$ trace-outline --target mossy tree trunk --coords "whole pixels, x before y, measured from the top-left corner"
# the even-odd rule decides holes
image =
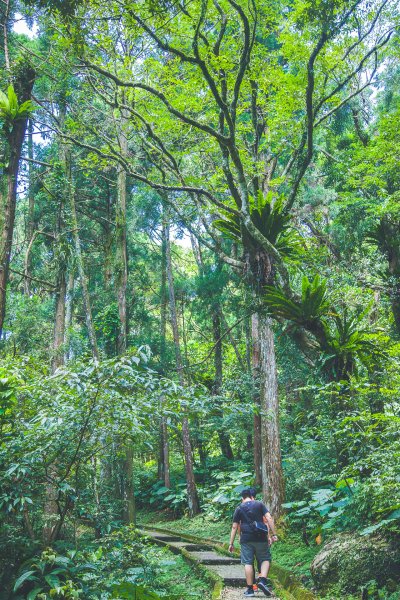
[[[28,116],[14,119],[11,124],[5,123],[2,134],[4,138],[4,165],[3,172],[0,177],[0,339],[2,334],[6,310],[6,300],[12,244],[14,229],[19,169],[21,154],[28,121]],[[35,79],[35,71],[26,63],[24,66],[19,68],[15,75],[14,88],[20,104],[31,99],[32,91]]]

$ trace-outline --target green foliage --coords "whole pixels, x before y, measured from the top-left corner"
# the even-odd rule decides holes
[[[307,527],[311,532],[314,537],[322,532],[326,533],[330,530],[340,531],[352,522],[346,516],[346,507],[350,502],[352,491],[351,486],[352,480],[346,480],[346,485],[343,481],[339,481],[335,488],[324,488],[313,490],[309,500],[296,501],[287,503],[283,506],[290,511],[290,520],[301,529],[305,522]]]
[[[12,85],[9,85],[7,89],[7,94],[6,94],[0,90],[0,119],[2,119],[7,127],[11,125],[13,121],[28,117],[32,112],[34,110],[33,103],[29,100],[19,104],[17,96]]]
[[[78,582],[80,574],[86,569],[91,568],[90,565],[77,565],[69,556],[60,556],[50,549],[42,552],[41,556],[37,559],[33,559],[22,567],[23,572],[16,580],[13,588],[13,592],[23,593],[28,600],[54,598],[64,598],[71,600],[82,597],[83,590]]]
[[[71,549],[61,553],[51,549],[46,550],[21,566],[19,574],[14,584],[15,598],[46,600],[52,598],[65,598],[69,600],[76,598],[94,599],[133,598],[140,600],[173,600],[181,597],[179,588],[190,570],[185,564],[182,558],[176,558],[166,550],[151,546],[146,539],[140,536],[131,528],[124,528],[103,538],[97,542],[88,544],[84,550]],[[200,599],[205,590],[205,585],[195,580],[191,597]]]

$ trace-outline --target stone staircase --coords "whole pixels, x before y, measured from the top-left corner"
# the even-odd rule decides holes
[[[213,546],[206,543],[194,543],[177,535],[168,534],[153,530],[147,530],[143,532],[148,537],[152,538],[155,542],[168,546],[170,550],[177,553],[184,551],[188,554],[191,559],[199,564],[204,566],[222,580],[224,587],[222,594],[223,600],[234,600],[239,597],[238,592],[238,588],[245,588],[244,569],[240,562],[240,559],[233,556],[226,556],[217,552]],[[257,597],[266,597],[260,592],[256,592]],[[241,590],[240,594],[242,597],[243,593]]]

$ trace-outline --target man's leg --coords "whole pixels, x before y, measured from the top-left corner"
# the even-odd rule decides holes
[[[261,562],[260,569],[260,578],[258,582],[258,588],[267,596],[272,596],[273,594],[267,583],[267,578],[270,566],[271,557],[268,543],[261,543],[257,548],[257,559]]]
[[[245,572],[246,582],[248,586],[252,586],[253,585],[254,577],[254,569],[252,565],[250,564],[246,564],[245,567]]]
[[[269,571],[270,567],[270,561],[266,560],[261,563],[260,574],[262,578],[267,578],[268,576]]]
[[[245,596],[252,597],[254,596],[253,586],[254,572],[253,565],[255,552],[254,548],[251,544],[247,543],[241,543],[241,561],[244,566],[247,588],[244,593]]]

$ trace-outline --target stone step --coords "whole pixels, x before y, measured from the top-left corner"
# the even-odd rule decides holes
[[[182,541],[173,541],[171,542],[169,541],[167,542],[169,546],[181,549],[181,548],[185,548],[186,549],[188,545],[188,542]],[[159,538],[154,538],[157,540],[158,540],[165,542]]]
[[[177,542],[182,541],[182,538],[179,536],[174,536],[166,534],[160,534],[154,535],[151,536],[154,537],[162,541],[169,542]]]
[[[189,552],[209,551],[213,551],[212,547],[205,544],[195,544],[186,542],[186,550]]]
[[[240,560],[233,557],[224,556],[212,551],[192,551],[190,554],[197,559],[204,565],[229,565],[240,564]]]
[[[235,587],[245,586],[245,582],[244,569],[243,565],[239,564],[230,565],[222,564],[224,565],[219,564],[217,565],[209,565],[208,568],[213,571],[223,579],[225,585]]]

